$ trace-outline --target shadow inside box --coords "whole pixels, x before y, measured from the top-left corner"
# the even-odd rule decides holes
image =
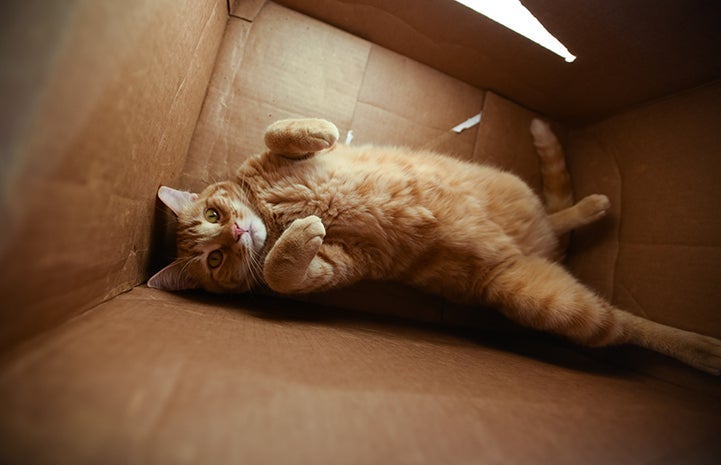
[[[396,338],[400,341],[420,341],[449,346],[474,346],[488,350],[509,353],[527,359],[573,371],[610,377],[639,376],[636,372],[616,363],[609,363],[604,354],[608,352],[618,354],[623,348],[589,348],[575,344],[555,335],[538,331],[518,325],[493,309],[480,307],[478,311],[498,313],[501,323],[494,317],[489,320],[494,322],[490,328],[449,323],[431,323],[398,316],[337,308],[269,293],[235,294],[212,294],[199,291],[180,292],[183,298],[207,305],[217,306],[233,312],[240,312],[253,318],[286,324],[310,325],[332,329],[366,332]]]

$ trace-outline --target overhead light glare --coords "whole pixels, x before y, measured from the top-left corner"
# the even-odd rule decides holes
[[[521,4],[520,0],[454,0],[499,23],[560,56],[567,62],[572,62],[577,58],[558,40]]]

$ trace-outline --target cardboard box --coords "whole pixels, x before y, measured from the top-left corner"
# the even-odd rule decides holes
[[[374,283],[295,301],[258,296],[228,297],[161,293],[142,284],[172,253],[172,221],[154,196],[161,183],[194,190],[229,176],[244,158],[262,149],[262,131],[274,119],[316,115],[336,122],[343,137],[352,129],[355,142],[393,143],[440,150],[464,159],[501,166],[522,176],[536,190],[541,183],[527,127],[534,114],[550,118],[565,144],[576,196],[604,192],[614,204],[609,218],[574,234],[568,265],[577,277],[624,309],[669,324],[721,338],[721,219],[721,134],[721,35],[716,24],[720,8],[709,2],[590,2],[527,0],[523,3],[580,58],[571,65],[510,31],[450,1],[234,0],[130,2],[8,2],[3,20],[1,48],[3,100],[0,211],[5,220],[0,239],[0,463],[715,463],[721,456],[721,389],[718,381],[663,357],[635,349],[587,350],[511,325],[491,309],[463,308],[400,286]],[[480,124],[457,135],[449,129],[480,112]]]

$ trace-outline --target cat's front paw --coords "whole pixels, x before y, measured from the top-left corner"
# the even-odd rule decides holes
[[[320,218],[314,215],[303,218],[294,220],[286,232],[297,243],[299,247],[303,247],[317,250],[321,245],[326,233],[325,228]]]
[[[265,134],[265,143],[272,153],[288,156],[294,158],[321,151],[332,147],[338,139],[339,135],[337,127],[329,121],[321,119],[291,119],[277,121],[268,127]]]
[[[283,293],[294,293],[302,289],[310,265],[323,243],[326,231],[319,217],[313,215],[295,220],[282,234],[270,251],[265,261],[264,270],[264,277],[267,283],[273,290]]]

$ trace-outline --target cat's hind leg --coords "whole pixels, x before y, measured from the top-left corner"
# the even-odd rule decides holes
[[[287,119],[278,121],[269,126],[266,130],[264,138],[266,145],[272,153],[291,158],[304,158],[315,153],[332,147],[338,139],[339,135],[337,127],[329,121],[321,119]]]
[[[534,119],[530,127],[539,160],[543,184],[543,195],[550,222],[555,235],[561,240],[561,249],[565,250],[568,244],[568,237],[564,237],[565,234],[576,228],[590,223],[599,219],[605,215],[610,206],[610,202],[606,196],[597,194],[588,196],[573,205],[573,195],[569,174],[566,167],[564,151],[560,143],[548,124],[538,119]]]
[[[560,266],[538,256],[516,256],[503,263],[483,288],[483,301],[499,308],[510,318],[524,325],[564,336],[580,344],[591,346],[603,346],[628,343],[644,347],[678,359],[701,370],[717,375],[721,372],[721,341],[713,338],[656,323],[616,308],[576,280]]]
[[[576,228],[589,224],[598,220],[605,216],[610,206],[610,201],[605,195],[599,194],[594,194],[583,198],[579,202],[572,206],[549,215],[549,219],[552,229],[556,236],[560,236],[567,233]]]

